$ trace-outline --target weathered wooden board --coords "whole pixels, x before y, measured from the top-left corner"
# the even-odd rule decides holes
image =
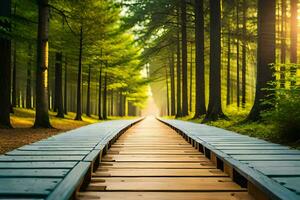
[[[24,177],[33,178],[40,178],[44,177],[49,178],[63,178],[69,171],[69,169],[0,169],[0,179],[2,179],[4,177],[21,177],[26,178]]]
[[[173,178],[152,178],[144,177],[142,178],[93,178],[91,183],[86,190],[91,191],[99,191],[99,189],[105,187],[107,191],[168,191],[229,191],[246,191],[235,183],[232,182],[230,178],[179,178],[181,177]]]
[[[276,160],[280,161],[283,160],[288,161],[292,161],[299,160],[300,162],[300,155],[270,155],[267,154],[263,155],[232,155],[232,157],[238,160],[252,161],[253,160],[262,160],[266,161],[267,160],[271,160],[276,161]]]
[[[48,150],[49,151],[25,151],[16,150],[6,153],[6,155],[11,155],[11,156],[15,155],[22,156],[31,156],[29,155],[36,156],[49,156],[62,155],[67,156],[82,155],[86,155],[91,152],[89,151],[56,151],[57,150],[52,151]]]
[[[129,177],[227,177],[229,176],[220,170],[216,169],[167,169],[169,170],[163,169],[133,169],[135,170],[129,169],[120,169],[106,168],[102,169],[100,168],[95,172],[94,177]]]
[[[208,161],[194,162],[145,162],[101,162],[101,168],[108,168],[127,169],[167,169],[165,170],[172,169],[208,169],[215,168],[214,164],[211,162],[207,160]]]
[[[78,162],[0,162],[0,169],[70,169],[74,167],[77,163]]]
[[[268,176],[274,176],[279,177],[279,176],[283,177],[294,176],[292,177],[299,176],[300,176],[300,168],[299,166],[289,167],[281,167],[277,166],[272,168],[273,167],[264,166],[266,167],[260,166],[262,167],[257,167],[255,168],[264,174]]]
[[[81,193],[77,196],[79,200],[90,200],[94,199],[109,200],[115,200],[119,199],[126,200],[178,200],[255,200],[245,192],[109,192],[89,192]]]
[[[0,196],[4,197],[7,196],[21,196],[25,197],[28,196],[39,197],[48,195],[56,186],[62,179],[54,178],[1,178],[0,181]]]
[[[300,155],[300,151],[296,150],[290,150],[278,149],[268,150],[264,149],[258,150],[245,150],[240,149],[238,150],[223,150],[224,153],[231,155]]]
[[[242,161],[242,162],[250,165],[251,166],[255,166],[253,167],[257,166],[259,167],[261,166],[273,168],[274,166],[279,167],[300,167],[300,161],[283,161],[279,160],[273,161],[267,161],[263,160],[261,161]]]
[[[292,191],[294,191],[299,197],[300,200],[300,178],[299,176],[297,177],[273,177],[275,178],[272,178],[281,184],[285,187],[291,190]]]
[[[53,161],[79,161],[83,160],[84,156],[0,156],[0,161],[14,161],[18,162],[31,161],[46,161],[44,162]]]
[[[182,155],[146,155],[148,156],[142,155],[108,155],[110,156],[105,156],[103,159],[103,161],[109,161],[128,162],[135,162],[139,161],[150,162],[159,162],[163,161],[172,162],[197,162],[201,161],[206,160],[205,156],[201,155],[186,155],[188,156]]]

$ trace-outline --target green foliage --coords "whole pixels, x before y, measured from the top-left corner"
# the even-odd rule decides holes
[[[276,96],[274,109],[262,114],[264,120],[269,121],[275,125],[279,134],[283,140],[290,141],[295,141],[300,140],[300,103],[300,92],[299,88],[295,88],[290,90],[281,90]]]

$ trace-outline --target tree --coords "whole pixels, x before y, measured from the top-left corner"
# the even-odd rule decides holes
[[[209,101],[208,110],[204,120],[204,122],[210,121],[214,121],[220,118],[224,118],[225,116],[222,110],[221,99],[221,6],[219,0],[209,0],[210,6],[210,73],[209,84],[210,88],[209,93]]]
[[[186,0],[181,0],[181,50],[182,74],[182,116],[186,116],[189,114],[188,111],[188,83],[187,76],[188,72],[187,65],[187,34],[186,25],[187,21],[186,16]]]
[[[243,0],[243,10],[242,8],[243,15],[242,19],[243,26],[242,31],[243,35],[242,40],[242,107],[245,108],[246,102],[246,77],[247,65],[246,48],[246,43],[247,25],[246,27],[247,19],[247,5],[246,0]]]
[[[170,97],[171,103],[171,114],[173,117],[176,113],[176,101],[175,94],[176,96],[175,91],[175,74],[174,70],[175,66],[174,59],[174,53],[172,48],[171,53],[171,55],[169,59],[170,73],[170,81],[171,89],[170,91],[171,95],[170,93],[171,99]]]
[[[248,117],[248,120],[256,121],[260,119],[260,113],[266,109],[270,108],[270,105],[262,104],[262,100],[270,100],[273,96],[273,92],[270,90],[265,90],[268,86],[269,81],[274,81],[273,73],[274,75],[274,70],[271,65],[275,62],[275,33],[276,11],[276,1],[274,0],[264,1],[266,0],[258,0],[258,36],[257,59],[257,77],[256,90],[255,101],[253,106]]]
[[[31,70],[32,60],[32,48],[31,44],[29,44],[28,53],[28,61],[27,72],[27,76],[26,93],[26,107],[27,109],[31,109],[32,108],[31,99],[32,96],[31,91],[31,80],[32,82],[31,77],[32,79],[31,74],[32,74]]]
[[[63,88],[62,81],[63,75],[62,62],[62,54],[61,52],[57,52],[56,55],[55,72],[55,104],[57,113],[57,117],[62,118],[64,118],[63,99]]]
[[[12,127],[10,121],[10,110],[11,104],[10,100],[11,92],[10,93],[11,87],[11,41],[9,37],[9,35],[11,28],[10,20],[11,14],[11,1],[9,0],[1,0],[0,3],[0,31],[5,30],[4,35],[5,33],[7,37],[0,35],[0,51],[2,55],[0,57],[0,89],[1,93],[0,104],[0,127],[10,128]]]
[[[90,117],[91,115],[91,107],[90,109],[91,105],[90,103],[91,89],[91,65],[89,65],[88,72],[88,78],[87,83],[88,81],[87,90],[87,94],[86,98],[87,96],[86,111],[86,115]]]
[[[77,83],[77,104],[76,115],[75,120],[77,120],[81,121],[82,119],[82,95],[81,97],[82,89],[82,60],[83,42],[83,29],[82,24],[80,28],[79,51],[79,61],[78,66]]]
[[[205,114],[206,114],[205,95],[205,76],[204,55],[204,17],[203,0],[197,0],[199,1],[195,1],[195,34],[196,56],[196,97],[195,110],[195,114],[194,118],[198,118]]]
[[[291,14],[290,32],[291,42],[290,41],[291,46],[290,47],[291,51],[290,62],[294,64],[297,63],[297,53],[298,35],[298,28],[297,24],[298,18],[298,1],[296,0],[290,0]],[[294,77],[296,73],[296,71],[295,67],[293,67],[289,70],[291,70],[291,76]],[[293,86],[297,83],[293,80],[291,82],[292,87]]]
[[[48,0],[39,0],[38,3],[39,12],[38,23],[38,30],[37,53],[37,59],[36,82],[36,111],[34,127],[39,128],[37,127],[50,128],[51,126],[48,111],[48,81],[47,83],[48,75],[48,42],[49,20],[49,13]]]

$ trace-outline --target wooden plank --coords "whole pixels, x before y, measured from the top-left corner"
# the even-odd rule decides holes
[[[142,178],[93,178],[90,184],[87,189],[89,191],[96,191],[104,187],[106,191],[246,191],[235,183],[232,182],[230,178],[183,178],[179,177],[175,178],[152,178],[144,177]]]
[[[49,200],[59,200],[57,199],[65,200],[70,199],[82,183],[89,169],[90,165],[90,163],[86,162],[79,162],[69,173],[59,184],[55,189],[46,199]]]
[[[69,171],[69,169],[0,169],[0,178],[13,177],[20,177],[36,178],[40,178],[44,177],[51,178],[63,178]]]
[[[30,151],[50,151],[48,150],[53,151],[90,151],[94,148],[88,147],[89,148],[83,147],[59,147],[37,146],[28,145],[18,148],[18,150],[27,151],[27,150]]]
[[[0,169],[39,169],[69,169],[74,167],[77,163],[78,162],[0,162]]]
[[[275,177],[274,180],[275,180],[285,187],[294,192],[298,195],[298,196],[300,200],[300,177]]]
[[[195,162],[191,162],[187,163],[183,162],[137,162],[101,162],[101,168],[110,168],[129,169],[202,169],[206,169],[215,168],[213,164],[210,161],[206,160],[208,161]]]
[[[127,161],[134,162],[140,161],[149,162],[159,162],[163,161],[174,162],[197,162],[202,161],[207,159],[202,155],[187,155],[189,156],[181,155],[146,155],[148,156],[142,155],[108,155],[110,156],[105,156],[103,159],[104,162],[108,161],[129,162]]]
[[[115,200],[119,199],[126,200],[161,200],[159,199],[166,200],[221,200],[255,200],[245,192],[86,192],[84,193],[79,193],[78,200],[98,199],[105,200]]]
[[[258,145],[260,146],[220,146],[216,147],[216,149],[223,150],[287,150],[291,148],[284,146],[264,146]]]
[[[267,160],[272,160],[276,161],[276,160],[280,161],[283,160],[288,161],[292,161],[299,160],[300,162],[300,155],[270,155],[267,154],[263,155],[232,155],[232,157],[238,160],[253,161],[258,160],[262,160],[266,161]]]
[[[264,166],[266,167],[261,166],[259,167],[257,167],[255,168],[264,174],[268,176],[277,176],[275,177],[284,176],[300,176],[300,168],[299,166],[289,167],[291,166],[283,167],[275,166],[277,167],[272,167]],[[299,184],[300,186],[300,183]]]
[[[1,178],[0,181],[0,196],[3,197],[8,197],[10,196],[14,197],[18,196],[25,197],[44,197],[48,195],[57,185],[62,179],[54,178],[5,178]]]
[[[119,177],[117,176],[126,177],[228,177],[225,173],[220,170],[216,169],[133,169],[135,170],[130,169],[126,169],[106,168],[105,169],[99,168],[92,177],[115,177],[113,176]]]
[[[48,156],[63,155],[67,156],[82,155],[86,155],[91,152],[89,151],[57,151],[53,150],[55,151],[47,150],[49,151],[27,151],[13,150],[15,151],[7,152],[6,155],[11,155],[11,156],[15,155],[22,156],[42,156],[46,155]]]
[[[263,160],[261,161],[242,161],[243,163],[248,164],[251,166],[256,167],[256,166],[258,167],[262,166],[267,167],[265,166],[271,167],[273,168],[274,166],[279,167],[300,167],[300,161],[278,161],[280,160],[274,161],[267,161]]]
[[[170,150],[139,150],[141,151],[135,150],[126,150],[126,148],[123,150],[113,150],[111,149],[108,153],[112,155],[118,154],[123,155],[147,155],[151,154],[162,155],[199,155],[199,153],[198,151],[193,149],[189,150],[178,150],[174,149]]]
[[[244,150],[238,149],[240,150],[223,150],[223,152],[232,155],[300,155],[300,151],[296,150],[290,150],[278,149],[268,150],[264,149],[258,150]]]
[[[11,162],[12,161],[18,162],[31,161],[43,161],[47,162],[52,161],[78,161],[83,160],[84,156],[0,156],[0,161],[4,162],[5,161]]]

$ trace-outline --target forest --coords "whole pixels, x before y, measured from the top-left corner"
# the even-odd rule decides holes
[[[0,0],[0,128],[13,128],[12,117],[22,109],[34,111],[34,121],[33,128],[52,128],[49,112],[61,119],[74,112],[74,120],[81,121],[85,116],[104,121],[113,117],[141,116],[150,98],[153,98],[161,116],[209,124],[242,133],[299,146],[300,133],[299,46],[299,0],[259,0],[255,1],[237,0],[89,0],[83,1],[59,0]]]

